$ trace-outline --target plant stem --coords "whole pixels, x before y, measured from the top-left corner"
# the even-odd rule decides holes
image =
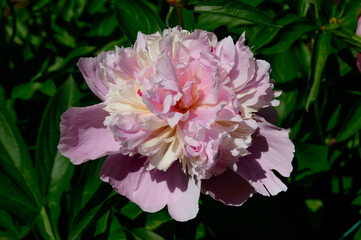
[[[177,12],[179,23],[179,24],[183,29],[184,27],[184,26],[182,14],[182,8],[180,7],[175,7]]]

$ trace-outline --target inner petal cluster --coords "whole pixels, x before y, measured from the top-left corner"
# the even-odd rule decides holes
[[[156,169],[165,171],[176,161],[180,161],[183,171],[187,174],[202,180],[220,174],[237,162],[240,157],[248,155],[248,149],[252,143],[251,136],[258,127],[253,117],[255,112],[264,107],[277,105],[273,98],[278,94],[272,91],[273,85],[269,77],[269,67],[266,62],[255,60],[249,48],[245,46],[243,35],[235,45],[230,37],[218,42],[214,34],[203,31],[190,32],[177,28],[164,31],[162,38],[159,33],[151,35],[139,34],[134,48],[117,49],[115,53],[119,65],[107,66],[107,59],[103,59],[109,84],[109,90],[105,98],[105,109],[109,114],[104,123],[112,132],[115,138],[121,145],[120,153],[131,155],[140,154],[146,158],[147,169]],[[127,72],[119,67],[127,65]]]

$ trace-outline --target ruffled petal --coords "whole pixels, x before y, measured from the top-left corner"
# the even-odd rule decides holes
[[[252,196],[255,192],[254,188],[245,180],[240,176],[231,170],[228,170],[218,176],[214,176],[209,179],[202,180],[202,193],[210,195],[211,197],[228,205],[239,206],[243,204],[248,198]]]
[[[105,53],[102,53],[104,54],[100,54],[98,57],[92,58],[80,58],[77,64],[77,65],[81,72],[88,85],[91,90],[96,96],[102,100],[104,100],[105,96],[108,92],[108,81],[102,77],[101,78],[100,69],[100,62],[102,57],[104,57]],[[110,52],[106,54],[114,54],[114,50]]]
[[[200,193],[200,183],[186,176],[181,170],[179,163],[174,163],[166,172],[157,170],[147,171],[144,165],[146,158],[142,158],[138,155],[130,157],[120,154],[109,156],[104,163],[100,171],[100,177],[103,181],[111,184],[118,193],[125,196],[138,205],[145,211],[150,212],[155,212],[160,210],[166,205],[168,205],[168,210],[173,219],[180,221],[186,221],[195,217],[198,211],[198,201]]]
[[[257,130],[252,136],[252,144],[248,149],[250,154],[239,159],[239,161],[235,167],[236,172],[246,180],[254,187],[256,191],[266,196],[278,194],[281,191],[286,191],[287,187],[273,172],[272,170],[278,171],[282,176],[287,177],[289,176],[292,170],[292,164],[291,164],[294,154],[294,146],[288,136],[288,132],[284,129],[279,128],[269,123],[260,117],[255,117],[259,128]]]
[[[104,119],[108,114],[104,109],[104,104],[99,104],[82,108],[75,107],[69,108],[61,117],[61,121],[60,125],[61,135],[60,142],[58,146],[59,152],[70,159],[73,164],[80,164],[88,160],[94,160],[111,153],[119,152],[120,144],[115,141],[111,132],[103,123]]]

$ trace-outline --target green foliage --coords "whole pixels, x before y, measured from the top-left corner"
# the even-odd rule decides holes
[[[202,29],[216,32],[219,40],[230,35],[236,41],[245,31],[247,41],[257,59],[264,59],[272,64],[271,76],[275,81],[275,88],[283,91],[277,111],[279,118],[278,124],[289,131],[296,148],[291,177],[287,179],[288,191],[270,199],[256,196],[239,208],[226,206],[205,196],[201,196],[200,211],[195,219],[185,223],[174,222],[165,208],[157,213],[145,213],[138,206],[119,195],[107,184],[102,183],[98,176],[103,159],[88,162],[76,167],[57,151],[60,117],[67,108],[73,106],[86,106],[100,102],[88,88],[76,65],[79,57],[91,57],[105,50],[113,50],[115,45],[127,47],[133,45],[139,31],[150,34],[179,24],[176,8],[169,6],[166,1],[146,0],[70,0],[52,1],[48,0],[8,1],[2,0],[0,4],[0,70],[2,74],[0,91],[0,239],[249,239],[360,239],[361,197],[361,161],[360,132],[361,128],[360,73],[356,66],[356,52],[361,52],[361,38],[354,33],[361,7],[361,0],[326,1],[246,0],[191,0],[182,11],[184,26],[187,30]]]

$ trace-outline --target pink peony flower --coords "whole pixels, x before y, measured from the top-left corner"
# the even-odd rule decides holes
[[[361,9],[360,11],[360,15],[359,15],[357,24],[356,33],[359,36],[361,36]],[[357,52],[357,61],[356,59],[357,66],[360,72],[361,72],[361,53],[359,52]]]
[[[115,190],[140,206],[146,212],[156,212],[167,205],[169,213],[175,220],[186,221],[195,217],[198,211],[198,203],[200,192],[207,194],[225,204],[239,206],[256,192],[266,196],[274,195],[288,188],[271,170],[276,170],[283,176],[288,177],[291,171],[294,146],[289,139],[287,131],[277,127],[266,120],[274,117],[273,106],[278,105],[278,101],[273,99],[281,94],[273,89],[273,82],[270,78],[270,65],[265,61],[255,59],[249,47],[245,45],[244,33],[235,45],[231,37],[218,41],[213,33],[197,30],[192,33],[178,28],[164,30],[163,34],[145,35],[139,32],[135,45],[131,48],[120,48],[116,47],[115,51],[103,52],[94,58],[80,58],[78,65],[89,87],[103,102],[99,104],[82,108],[70,108],[61,117],[61,138],[57,149],[75,164],[79,164],[108,155],[100,171],[100,178],[112,185]]]

